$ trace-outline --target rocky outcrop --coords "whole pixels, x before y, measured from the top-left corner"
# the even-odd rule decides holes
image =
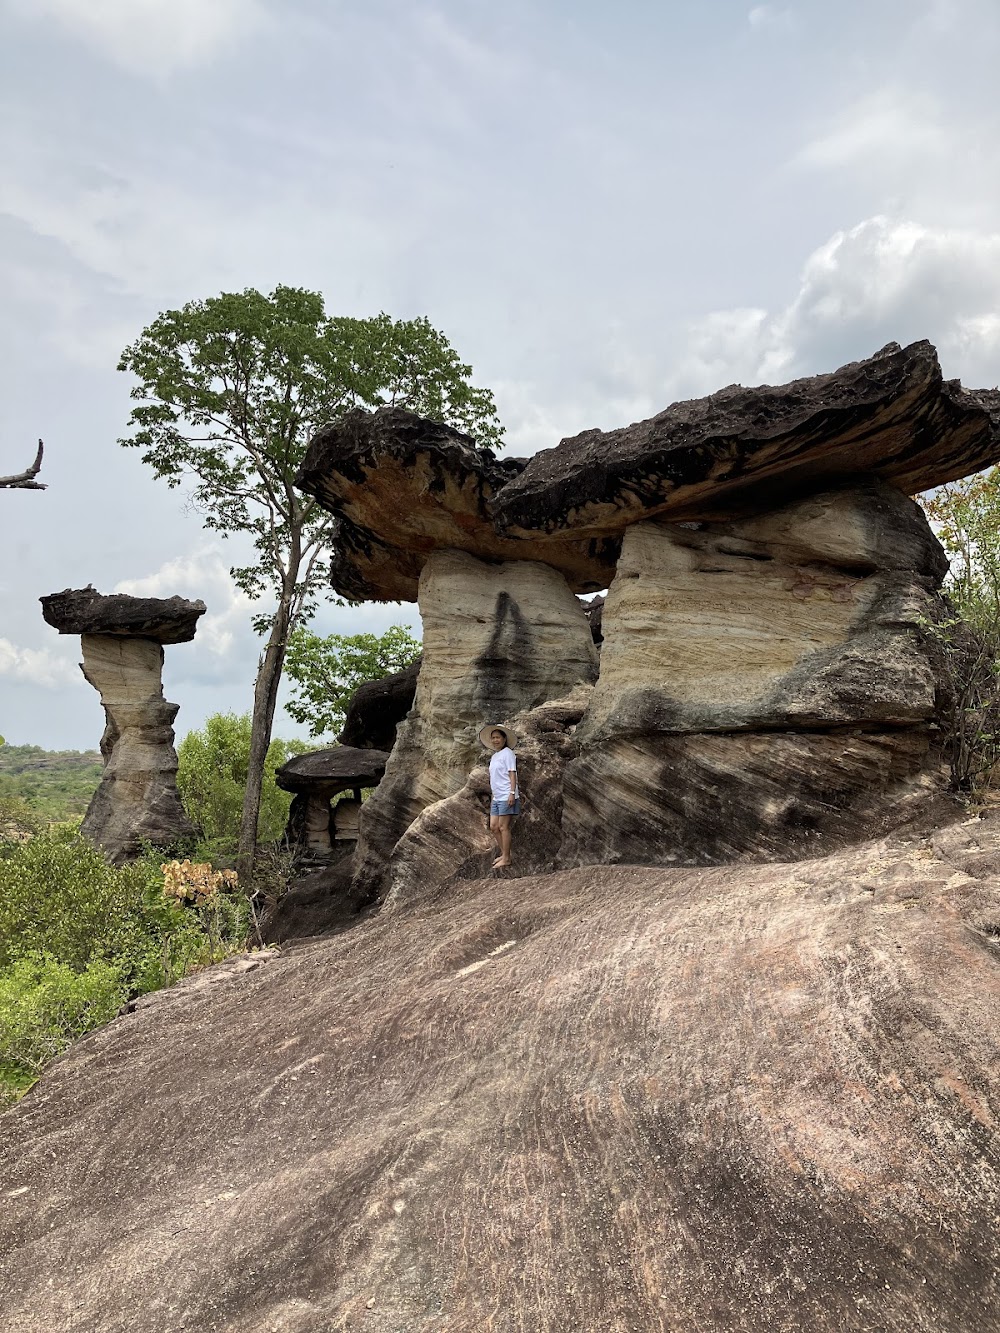
[[[819,861],[690,869],[592,867],[533,878],[463,882],[460,892],[366,918],[349,932],[202,972],[79,1042],[4,1119],[0,1143],[0,1271],[5,1333],[158,1333],[185,1326],[203,1333],[330,1333],[354,1328],[398,1333],[671,1330],[735,1333],[988,1333],[1000,1307],[998,1200],[1000,833],[996,820],[860,845]]]
[[[177,596],[165,599],[139,597],[123,594],[102,595],[90,586],[84,589],[63,591],[41,598],[43,618],[63,635],[107,635],[126,638],[143,638],[165,646],[194,640],[198,620],[206,611],[204,602],[187,600]]]
[[[394,745],[398,726],[406,717],[413,705],[421,661],[420,657],[401,671],[361,684],[353,693],[346,709],[344,728],[337,739],[341,745],[359,748],[369,748],[390,752]]]
[[[562,865],[597,862],[713,863],[748,854],[769,857],[807,854],[825,839],[866,836],[887,820],[908,818],[911,802],[941,780],[936,710],[937,680],[921,627],[942,609],[937,590],[947,562],[919,507],[883,482],[824,492],[774,511],[727,524],[638,523],[626,532],[618,573],[604,605],[601,674],[575,737],[578,755],[565,772]]]
[[[1000,390],[965,391],[956,381],[944,381],[935,349],[925,341],[902,348],[893,342],[869,359],[844,366],[837,371],[775,387],[744,388],[735,384],[703,399],[676,403],[651,419],[608,432],[589,430],[539,453],[492,499],[490,507],[502,531],[512,535],[543,532],[607,537],[644,518],[666,513],[676,518],[726,518],[738,506],[750,511],[863,474],[875,475],[911,495],[985,468],[1000,454]]]
[[[486,563],[456,550],[432,554],[421,573],[419,600],[423,624],[423,654],[413,711],[401,726],[381,785],[362,810],[359,852],[359,893],[362,899],[383,891],[383,871],[394,846],[423,808],[460,790],[483,751],[477,735],[484,722],[507,720],[546,701],[566,695],[579,683],[592,683],[597,677],[598,656],[583,608],[561,575],[547,565],[527,561]]]
[[[276,771],[275,780],[279,788],[294,793],[285,837],[300,859],[304,856],[322,863],[329,859],[337,841],[354,843],[357,838],[357,819],[363,789],[377,786],[384,774],[388,753],[339,745],[293,757]],[[332,798],[350,790],[354,796],[331,806]]]
[[[172,725],[179,706],[165,701],[162,690],[163,645],[191,641],[205,604],[176,598],[159,599],[101,595],[90,587],[41,598],[44,619],[62,634],[81,634],[84,677],[99,691],[107,720],[100,747],[105,761],[104,775],[83,819],[82,831],[116,863],[140,853],[144,844],[168,847],[195,834],[183,808],[176,786],[177,759]]]
[[[362,541],[347,540],[342,591],[365,596],[410,595],[395,578],[420,579],[421,613],[438,646],[425,662],[409,719],[399,727],[383,787],[362,818],[357,886],[362,902],[420,876],[428,890],[450,866],[479,865],[484,795],[464,780],[477,758],[475,731],[490,718],[520,726],[528,712],[594,683],[591,700],[559,750],[560,814],[547,839],[547,864],[616,863],[699,864],[739,857],[803,856],[905,820],[947,784],[941,763],[943,680],[923,628],[945,612],[938,592],[947,562],[921,513],[904,492],[964,475],[1000,454],[1000,391],[969,391],[943,379],[933,347],[919,343],[896,346],[832,373],[777,387],[731,388],[616,432],[588,432],[528,460],[499,461],[448,429],[390,409],[323,432],[310,449],[301,479]],[[584,610],[601,666],[556,644],[523,651],[515,632],[482,649],[507,597],[525,621],[538,617],[545,592],[526,583],[528,569],[546,570],[565,595],[604,583],[609,591]],[[474,581],[496,605],[468,607],[460,577],[438,583],[437,571],[479,569]],[[573,562],[589,541],[590,583]],[[568,664],[563,672],[537,668],[539,658]]]
[[[343,596],[356,599],[416,601],[420,574],[429,555],[438,550],[457,550],[496,560],[543,560],[564,575],[574,591],[597,591],[606,586],[614,568],[618,546],[617,539],[550,539],[529,535],[518,541],[497,532],[486,506],[523,464],[523,460],[499,460],[459,432],[399,408],[383,408],[372,414],[357,410],[319,432],[310,444],[296,483],[337,516],[331,567],[332,586]]]

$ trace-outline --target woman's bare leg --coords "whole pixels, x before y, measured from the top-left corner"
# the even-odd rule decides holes
[[[490,815],[489,824],[489,828],[497,850],[497,856],[494,864],[498,863],[503,857],[503,848],[500,829],[501,825],[501,817],[496,815]]]
[[[511,827],[513,816],[509,815],[502,815],[498,817],[499,826],[498,839],[501,851],[500,858],[494,863],[496,868],[504,867],[511,865],[511,848],[512,838]]]

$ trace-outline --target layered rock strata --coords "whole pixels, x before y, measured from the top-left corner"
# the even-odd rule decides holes
[[[117,864],[140,852],[144,844],[170,846],[196,832],[185,814],[176,786],[177,759],[172,725],[179,706],[165,701],[162,689],[163,645],[191,641],[205,604],[177,598],[159,599],[101,595],[89,588],[65,591],[41,599],[44,619],[62,634],[81,634],[83,675],[100,694],[107,722],[100,746],[105,763],[103,778],[85,814],[81,830]]]
[[[309,451],[301,481],[344,522],[349,538],[334,586],[358,596],[408,595],[399,578],[417,580],[429,646],[411,712],[398,734],[382,789],[362,820],[358,882],[365,897],[413,880],[435,833],[454,865],[479,864],[482,838],[462,810],[486,799],[465,777],[477,758],[474,731],[488,719],[520,724],[531,710],[595,682],[589,704],[558,749],[559,803],[546,863],[570,866],[590,861],[698,864],[731,858],[807,855],[825,840],[858,837],[905,817],[941,784],[937,719],[939,683],[923,627],[943,612],[938,592],[947,562],[906,489],[935,485],[989,463],[1000,451],[1000,391],[968,391],[943,379],[933,347],[917,342],[904,350],[893,343],[872,358],[778,388],[729,389],[616,432],[589,432],[527,461],[500,462],[444,428],[388,409],[321,434]],[[541,594],[520,571],[546,569],[565,597],[589,587],[576,560],[588,541],[591,574],[610,590],[587,607],[591,641],[601,645],[601,664],[555,647],[521,651],[516,634],[493,634],[509,598],[525,623],[537,617]],[[490,610],[466,608],[461,578],[495,601]],[[540,652],[570,669],[538,671]]]
[[[360,824],[359,889],[362,898],[381,891],[384,868],[396,843],[424,807],[457,793],[483,752],[477,733],[485,723],[509,721],[520,713],[567,694],[579,683],[592,684],[597,676],[599,658],[583,607],[559,572],[544,564],[527,561],[486,563],[456,550],[433,553],[422,570],[419,596],[423,627],[423,656],[412,714],[398,727],[398,737],[380,787],[365,804]]]

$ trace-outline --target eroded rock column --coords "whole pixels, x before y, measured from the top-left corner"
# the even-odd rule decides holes
[[[206,611],[203,603],[179,599],[144,599],[121,595],[103,596],[91,588],[67,591],[41,599],[44,618],[61,633],[81,635],[84,676],[100,693],[107,724],[100,744],[105,763],[104,775],[83,819],[82,831],[117,864],[139,853],[145,843],[167,847],[195,833],[185,813],[176,786],[177,758],[172,724],[180,706],[164,700],[162,688],[163,644],[193,640],[198,617]]]
[[[477,733],[486,722],[511,721],[517,714],[570,693],[576,685],[597,679],[598,655],[583,607],[559,572],[546,565],[529,561],[486,562],[459,551],[439,551],[429,557],[420,576],[419,602],[423,624],[423,655],[413,710],[400,726],[381,786],[366,804],[361,815],[358,886],[362,894],[375,894],[395,843],[424,808],[459,791],[482,752]]]

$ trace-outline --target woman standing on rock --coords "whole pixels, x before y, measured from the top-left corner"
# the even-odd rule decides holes
[[[512,818],[521,813],[515,754],[509,742],[513,739],[508,729],[486,726],[479,733],[481,744],[494,751],[489,763],[491,794],[489,828],[500,853],[493,864],[493,869],[503,868],[511,865]]]

